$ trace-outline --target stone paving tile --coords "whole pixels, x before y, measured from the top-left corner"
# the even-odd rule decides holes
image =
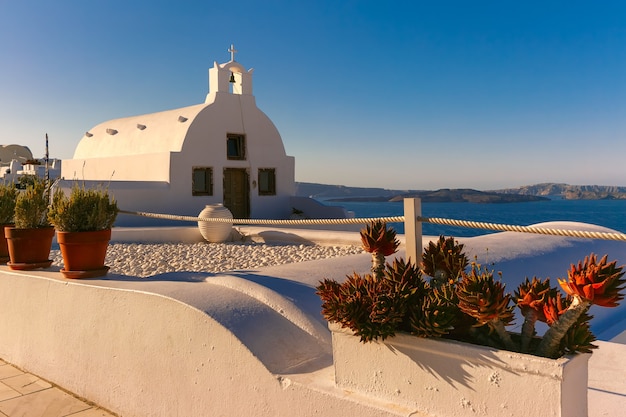
[[[93,407],[55,387],[52,388],[46,389],[0,402],[0,412],[10,417],[65,417]]]
[[[34,375],[27,373],[23,373],[23,374],[16,376],[8,378],[2,380],[2,383],[12,388],[20,393],[24,395],[50,388],[53,385],[45,381]]]
[[[9,364],[2,362],[4,363],[0,365],[0,380],[1,380],[23,374],[24,372],[13,366]]]
[[[105,410],[98,408],[92,408],[87,410],[79,412],[75,414],[72,414],[66,417],[116,417],[112,414],[111,414]]]
[[[34,375],[23,371],[0,359],[0,417],[115,417],[115,415],[94,405],[79,399],[48,382]]]
[[[16,397],[22,395],[17,391],[15,390],[1,382],[0,383],[0,401],[2,401]]]

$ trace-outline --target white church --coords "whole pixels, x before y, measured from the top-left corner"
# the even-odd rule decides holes
[[[253,69],[247,70],[235,60],[236,49],[230,46],[231,61],[221,64],[215,63],[209,70],[209,92],[204,103],[161,112],[106,121],[88,130],[78,144],[72,160],[63,160],[61,176],[65,180],[62,187],[67,188],[73,179],[107,186],[122,210],[196,216],[208,204],[223,203],[232,213],[235,218],[289,218],[294,208],[307,212],[319,208],[318,204],[295,197],[295,158],[287,155],[280,135],[274,124],[257,106],[252,91]],[[329,213],[315,215],[325,217],[343,217],[343,209],[334,206]],[[118,226],[138,222],[121,216]]]

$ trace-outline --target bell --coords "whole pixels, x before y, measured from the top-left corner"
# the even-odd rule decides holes
[[[229,81],[231,83],[235,83],[235,79],[234,74],[232,71],[231,74]]]

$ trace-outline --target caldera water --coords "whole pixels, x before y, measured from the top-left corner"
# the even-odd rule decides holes
[[[513,225],[528,226],[539,223],[553,221],[570,221],[587,223],[606,227],[626,234],[626,200],[566,200],[558,198],[553,198],[549,200],[534,202],[489,204],[467,203],[422,203],[422,216]],[[324,204],[342,206],[347,210],[354,212],[354,216],[359,218],[403,216],[403,202],[335,202],[321,200]],[[441,235],[463,237],[482,235],[493,232],[482,229],[475,229],[423,223],[423,235]],[[404,233],[404,223],[389,223],[400,234]]]

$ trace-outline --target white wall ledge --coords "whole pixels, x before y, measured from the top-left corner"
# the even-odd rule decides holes
[[[331,386],[321,391],[296,383],[297,375],[307,375],[314,379],[331,365],[330,345],[317,337],[314,323],[308,330],[301,329],[301,317],[292,321],[284,317],[298,312],[285,312],[279,294],[264,295],[274,306],[244,294],[233,282],[213,284],[196,274],[138,279],[114,275],[102,280],[65,280],[55,269],[34,272],[14,271],[0,265],[0,357],[119,414],[136,416],[169,415],[199,416],[214,415],[288,415],[291,410],[324,410],[331,415],[339,408],[345,416],[382,416],[403,415],[380,410],[377,403],[356,405],[345,400],[346,394]],[[294,374],[293,383],[284,383]]]

